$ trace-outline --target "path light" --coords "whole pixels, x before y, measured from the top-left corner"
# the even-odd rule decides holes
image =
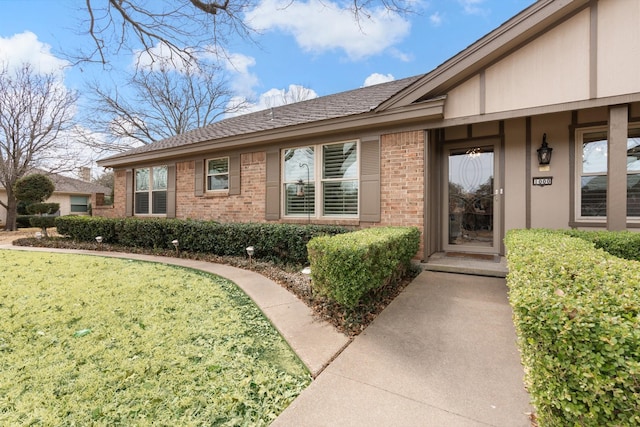
[[[102,236],[99,236],[95,237],[96,242],[99,244],[101,244],[103,242],[103,238]]]
[[[37,239],[39,240],[42,239],[42,233],[38,231],[38,232],[35,233],[36,240]]]
[[[173,239],[171,243],[172,243],[176,251],[177,254],[179,251],[179,241],[177,239]]]
[[[246,249],[246,251],[249,257],[249,262],[251,266],[252,259],[252,255],[253,256],[255,252],[255,248],[252,246],[248,246]]]

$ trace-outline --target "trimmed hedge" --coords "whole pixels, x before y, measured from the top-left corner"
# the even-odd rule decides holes
[[[618,232],[600,231],[567,230],[565,233],[571,236],[580,238],[594,243],[595,247],[604,249],[607,252],[615,256],[629,260],[633,260],[640,261],[640,233],[635,232],[623,231]]]
[[[420,231],[413,227],[374,227],[346,234],[316,237],[307,245],[311,267],[312,285],[314,290],[348,308],[354,308],[366,293],[373,289],[382,287],[399,275],[403,274],[409,266],[412,258],[420,247]]]
[[[103,242],[132,247],[159,249],[174,249],[171,242],[177,238],[180,250],[198,253],[210,253],[223,256],[246,256],[246,246],[255,246],[255,258],[296,264],[307,264],[307,251],[306,244],[314,237],[322,235],[333,235],[350,231],[342,226],[249,223],[232,223],[224,224],[213,221],[205,221],[153,218],[146,219],[136,218],[115,219],[83,216],[66,216],[57,218],[56,223],[58,233],[78,241],[94,242],[96,236],[103,236]]]
[[[532,230],[511,230],[506,236],[509,270],[507,281],[528,389],[536,409],[540,426],[625,426],[640,425],[640,263],[623,260],[595,247],[592,242],[569,236],[566,231]]]

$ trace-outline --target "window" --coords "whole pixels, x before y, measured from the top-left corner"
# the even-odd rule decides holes
[[[304,147],[284,150],[284,178],[285,216],[306,215],[315,216],[315,151],[314,147]]]
[[[158,167],[136,169],[135,174],[135,198],[134,202],[135,208],[135,214],[143,215],[154,214],[167,214],[167,196],[168,170],[167,166],[156,166]]]
[[[607,199],[608,167],[607,163],[608,149],[608,138],[606,130],[590,130],[579,132],[577,140],[581,151],[578,156],[583,160],[579,165],[580,199],[578,204],[580,218],[587,220],[605,220],[607,213]],[[627,217],[640,217],[640,128],[630,128],[628,132],[627,145],[627,181],[626,185],[627,203]]]
[[[358,211],[358,192],[357,145],[356,141],[347,143],[327,145],[323,146],[323,174],[322,178],[323,190],[323,209],[324,215],[357,215]]]
[[[212,159],[207,161],[207,191],[229,190],[229,157],[222,158]]]
[[[70,213],[87,213],[89,204],[89,198],[85,196],[70,196]]]
[[[607,131],[592,131],[587,133],[582,133],[581,145],[580,190],[580,216],[586,218],[606,218],[607,179]]]
[[[627,217],[640,217],[640,128],[629,129],[627,144]]]
[[[359,177],[358,162],[358,143],[354,141],[337,143],[288,149],[283,151],[284,160],[283,177],[284,216],[343,217],[358,216],[358,203]]]

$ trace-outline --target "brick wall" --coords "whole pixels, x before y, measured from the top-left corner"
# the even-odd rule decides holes
[[[424,131],[415,131],[382,135],[381,140],[381,225],[406,226],[416,226],[423,234],[424,230],[424,177],[425,173],[424,156]],[[423,249],[421,245],[420,255]]]
[[[381,141],[381,224],[361,224],[364,226],[379,225],[416,226],[423,233],[424,197],[424,133],[420,131],[382,135]],[[241,154],[241,195],[232,195],[211,193],[195,197],[195,161],[180,162],[176,163],[176,217],[180,219],[195,219],[216,220],[222,222],[265,222],[266,156],[265,151]],[[108,216],[125,217],[125,170],[115,172],[114,205]],[[357,220],[322,221],[322,222],[349,225],[359,225]],[[304,220],[281,220],[281,222],[304,222]]]
[[[108,215],[102,215],[102,210],[100,213],[94,212],[94,215],[105,216],[117,218],[121,218],[125,217],[126,207],[126,170],[118,170],[114,172],[114,186],[113,205]]]
[[[209,193],[198,197],[194,196],[195,188],[194,175],[195,161],[190,161],[177,163],[176,168],[177,181],[176,186],[176,217],[183,219],[191,218],[196,219],[214,220],[222,222],[261,222],[265,220],[266,157],[264,152],[241,154],[241,195],[228,195],[224,193]]]
[[[108,205],[108,206],[104,204],[105,200],[105,195],[102,193],[92,193],[91,197],[92,215],[97,216],[103,217],[114,218],[115,216],[114,209],[112,205]]]

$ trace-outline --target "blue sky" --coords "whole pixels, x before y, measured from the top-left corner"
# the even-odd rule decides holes
[[[322,4],[336,7],[320,8],[318,0],[307,0],[292,3],[283,11],[282,0],[263,0],[257,8],[245,17],[252,25],[262,29],[262,34],[256,38],[259,46],[240,40],[231,40],[227,47],[228,52],[237,60],[230,79],[236,94],[258,100],[261,95],[273,90],[286,91],[291,84],[303,86],[321,96],[361,87],[369,83],[402,78],[427,72],[533,3],[533,0],[463,0],[415,1],[416,14],[406,17],[393,16],[373,10],[371,20],[363,20],[361,32],[348,14],[341,13],[336,4],[324,0]],[[0,60],[43,62],[54,67],[57,58],[63,59],[62,50],[88,44],[91,40],[77,33],[84,15],[84,0],[0,0]],[[98,66],[83,65],[82,70],[76,68],[65,72],[65,85],[82,90],[83,80],[88,76],[104,76],[104,71]],[[129,67],[133,59],[124,53],[116,62],[116,67]]]

